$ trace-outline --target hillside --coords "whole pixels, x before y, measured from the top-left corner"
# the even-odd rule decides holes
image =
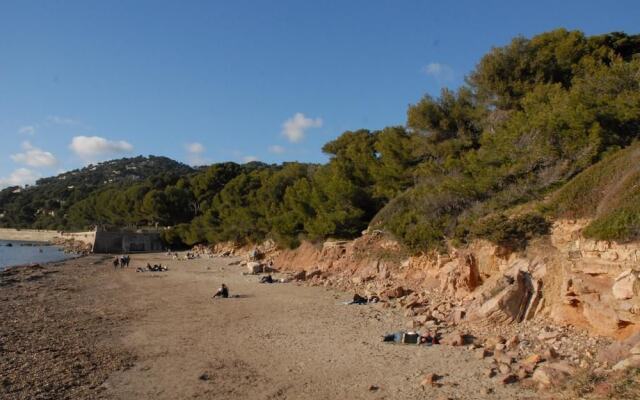
[[[611,155],[578,175],[553,195],[548,207],[556,216],[572,218],[587,218],[591,221],[584,231],[585,236],[596,239],[623,241],[636,240],[640,238],[640,142],[626,148]]]
[[[66,227],[65,215],[70,207],[93,193],[106,187],[121,188],[131,184],[155,178],[168,180],[194,172],[192,168],[165,157],[147,157],[140,156],[133,158],[126,158],[108,161],[63,173],[56,176],[40,179],[34,185],[23,188],[17,187],[9,187],[0,191],[0,226],[21,228],[28,227],[55,229]]]

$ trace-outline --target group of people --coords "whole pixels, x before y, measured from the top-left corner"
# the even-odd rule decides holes
[[[119,268],[117,267],[123,268],[128,267],[131,260],[129,255],[121,255],[123,256],[118,256],[113,260],[113,264],[114,268]]]
[[[153,266],[150,264],[148,262],[145,268],[139,267],[136,270],[136,272],[144,272],[148,271],[155,272],[161,272],[168,271],[168,267],[160,264],[154,264]]]

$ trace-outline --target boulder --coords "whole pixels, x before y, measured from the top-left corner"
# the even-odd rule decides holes
[[[440,272],[440,288],[442,292],[452,296],[460,298],[467,295],[480,285],[481,281],[479,272],[476,260],[472,254],[468,254],[445,264]]]
[[[629,269],[620,274],[615,280],[612,289],[613,295],[616,299],[623,300],[630,299],[639,295],[640,293],[640,279],[638,279],[637,273]]]
[[[389,299],[396,299],[401,298],[405,296],[411,292],[406,290],[401,286],[398,286],[385,290],[382,294],[383,297]]]
[[[536,382],[541,386],[545,387],[558,386],[564,382],[570,377],[570,373],[566,369],[562,368],[555,368],[553,364],[540,366],[533,372],[532,379]]]
[[[640,368],[640,355],[633,355],[617,363],[613,366],[612,370],[616,371],[619,370],[624,370],[632,368]]]
[[[306,273],[305,269],[294,274],[292,277],[293,280],[304,281],[306,278]]]
[[[505,323],[520,322],[524,319],[526,311],[533,293],[530,276],[527,272],[521,271],[517,271],[514,279],[506,276],[503,282],[506,283],[505,287],[494,296],[482,304],[476,311],[475,318],[484,320],[487,324],[494,323],[501,324]]]
[[[253,274],[262,273],[264,269],[264,265],[259,262],[253,261],[249,261],[251,262],[247,262],[247,268],[249,272],[249,273]]]
[[[465,339],[463,335],[458,332],[453,332],[446,335],[441,339],[440,343],[447,345],[454,346],[461,346],[465,344]]]

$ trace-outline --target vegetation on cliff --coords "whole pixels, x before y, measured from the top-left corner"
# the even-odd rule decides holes
[[[289,163],[281,165],[222,163],[201,170],[146,177],[134,184],[118,182],[83,189],[83,193],[61,199],[59,193],[45,194],[46,181],[18,194],[10,189],[0,192],[1,224],[8,226],[79,228],[95,225],[141,225],[158,224],[172,227],[164,231],[165,240],[173,245],[230,240],[258,240],[271,237],[286,245],[296,245],[300,239],[352,238],[368,227],[387,229],[414,251],[441,246],[449,239],[462,243],[473,237],[484,237],[518,249],[528,238],[545,233],[549,226],[542,214],[519,215],[516,219],[507,217],[505,211],[516,205],[541,199],[570,182],[554,204],[557,214],[592,214],[592,209],[572,209],[572,196],[592,196],[584,202],[596,201],[598,194],[582,188],[593,180],[606,181],[608,172],[588,168],[603,159],[608,163],[631,152],[624,149],[640,136],[640,36],[617,33],[587,37],[582,32],[559,29],[527,39],[519,36],[506,46],[494,49],[482,58],[463,86],[456,90],[444,89],[438,98],[426,96],[408,108],[406,126],[388,127],[379,131],[362,130],[345,132],[322,148],[331,159],[324,165]],[[637,234],[639,212],[630,205],[639,196],[622,185],[616,196],[599,209],[588,233],[596,237],[624,239]],[[54,219],[40,216],[51,210],[56,210]],[[617,170],[622,180],[634,179]],[[595,176],[583,179],[585,169]],[[28,195],[42,189],[41,197]]]

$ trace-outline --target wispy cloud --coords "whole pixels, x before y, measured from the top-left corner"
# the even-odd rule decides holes
[[[282,134],[291,142],[296,143],[301,141],[304,137],[307,130],[311,128],[317,128],[322,127],[323,121],[321,118],[308,118],[302,113],[297,112],[293,117],[286,120],[283,124]]]
[[[446,64],[433,62],[425,66],[422,70],[426,75],[430,76],[435,79],[439,83],[446,83],[451,81],[454,79],[455,75],[453,68]]]
[[[72,118],[53,115],[46,117],[46,121],[53,124],[62,125],[81,125],[83,124],[80,120]]]
[[[0,177],[0,189],[8,186],[23,186],[27,184],[33,184],[40,176],[35,172],[29,169],[25,168],[18,168],[11,173],[8,177]]]
[[[202,144],[197,142],[188,143],[184,146],[189,156],[187,156],[189,164],[194,165],[203,165],[208,163],[206,159],[202,156],[206,149]]]
[[[102,137],[94,136],[74,136],[69,146],[69,147],[73,152],[81,158],[87,161],[94,161],[103,157],[116,155],[129,152],[133,150],[133,146],[124,140],[116,141],[109,140]]]
[[[286,150],[283,146],[277,145],[272,145],[268,147],[268,151],[271,153],[276,154],[283,154]]]
[[[14,154],[10,156],[13,161],[17,163],[24,164],[31,167],[51,167],[57,164],[57,160],[53,154],[47,151],[44,151],[32,145],[28,140],[22,143],[23,152]]]
[[[34,135],[36,131],[36,126],[32,125],[26,125],[28,126],[23,126],[18,129],[18,133],[24,135]]]

